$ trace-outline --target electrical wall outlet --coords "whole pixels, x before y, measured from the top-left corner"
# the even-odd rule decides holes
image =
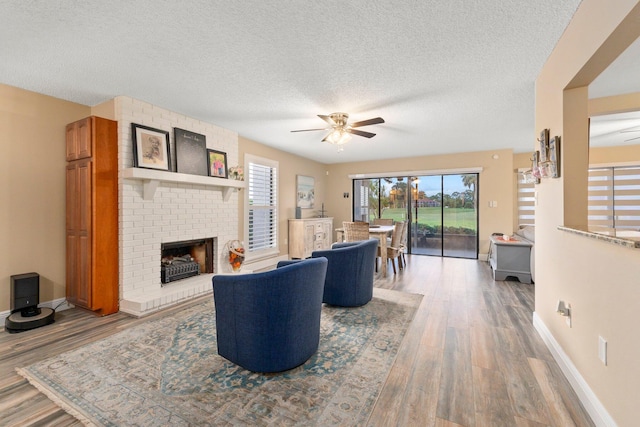
[[[607,364],[607,341],[601,336],[599,336],[598,343],[598,356],[602,363],[606,366]]]

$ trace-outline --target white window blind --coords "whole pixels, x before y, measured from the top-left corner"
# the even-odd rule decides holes
[[[278,163],[265,159],[252,158],[248,163],[248,248],[249,253],[269,252],[277,248],[277,171]]]
[[[526,183],[522,174],[523,173],[517,173],[517,196],[518,218],[518,225],[535,225],[535,183]]]
[[[631,229],[636,230],[640,229],[640,166],[626,167],[609,167],[589,169],[588,200],[588,221],[590,226],[601,226],[619,229]]]

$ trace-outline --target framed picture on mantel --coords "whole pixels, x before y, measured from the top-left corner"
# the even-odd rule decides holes
[[[174,134],[176,149],[176,168],[178,173],[209,176],[207,159],[206,136],[186,130],[174,128]]]
[[[133,123],[132,124],[132,136],[134,160],[134,166],[137,167],[155,169],[168,171],[170,168],[169,132]]]
[[[227,160],[226,153],[217,150],[207,149],[207,155],[208,164],[209,176],[216,177],[224,178],[228,178]]]

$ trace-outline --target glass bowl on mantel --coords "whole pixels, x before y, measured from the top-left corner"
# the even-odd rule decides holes
[[[223,249],[223,254],[225,254],[228,265],[231,272],[236,273],[240,272],[245,258],[245,251],[243,243],[238,240],[231,240],[226,242]]]

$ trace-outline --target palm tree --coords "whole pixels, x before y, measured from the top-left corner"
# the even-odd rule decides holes
[[[473,202],[475,206],[475,201],[476,193],[475,188],[477,181],[477,174],[463,174],[462,176],[461,174],[463,185],[473,191]]]

